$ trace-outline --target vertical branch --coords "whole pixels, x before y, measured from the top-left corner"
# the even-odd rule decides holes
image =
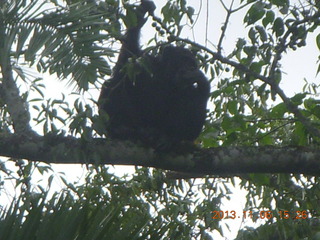
[[[20,134],[28,134],[33,133],[29,123],[30,121],[30,114],[27,107],[27,103],[23,100],[19,93],[19,90],[15,82],[13,77],[12,68],[10,60],[10,54],[11,44],[8,40],[8,36],[11,34],[6,33],[5,28],[4,22],[0,20],[1,25],[0,30],[0,70],[2,74],[2,82],[0,90],[0,96],[3,100],[7,106],[7,109],[11,117],[13,122],[13,126],[15,133]]]
[[[225,22],[222,28],[222,33],[221,33],[217,49],[218,50],[218,54],[221,54],[222,48],[222,43],[225,36],[225,35],[230,18],[230,17],[233,12],[232,8],[233,6],[234,1],[232,1],[229,8],[227,8],[223,2],[223,1],[220,0],[220,1],[224,8],[227,12],[227,14]]]
[[[15,133],[20,134],[28,134],[32,131],[29,123],[30,121],[30,115],[28,111],[27,104],[22,98],[19,93],[19,90],[13,78],[12,71],[12,67],[9,62],[11,60],[1,58],[1,62],[0,64],[2,75],[2,84],[0,94],[7,106],[7,109],[11,117],[13,122],[13,126]]]
[[[207,47],[208,38],[208,34],[209,22],[208,24],[209,18],[209,0],[207,0],[207,4],[206,8],[207,6],[206,13],[206,20],[205,27],[206,25],[205,30],[205,36],[206,38],[205,41]],[[201,2],[202,4],[202,1]]]

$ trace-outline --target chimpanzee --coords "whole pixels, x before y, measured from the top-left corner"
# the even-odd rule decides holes
[[[162,48],[156,56],[149,54],[144,54],[139,45],[140,31],[146,20],[144,16],[147,12],[152,15],[155,8],[152,1],[142,0],[141,4],[135,8],[137,22],[135,26],[129,26],[122,41],[122,45],[112,78],[106,81],[103,85],[98,102],[100,114],[107,113],[109,118],[106,129],[109,137],[118,139],[138,141],[150,146],[156,147],[160,141],[167,141],[173,143],[178,143],[184,141],[191,142],[195,140],[201,132],[206,116],[206,107],[210,89],[209,82],[199,69],[195,57],[190,50],[180,47],[170,45]]]

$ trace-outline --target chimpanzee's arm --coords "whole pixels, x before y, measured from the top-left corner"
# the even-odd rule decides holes
[[[130,57],[135,56],[139,56],[141,55],[141,51],[139,43],[140,33],[141,29],[146,21],[147,19],[144,17],[146,13],[148,13],[152,16],[155,9],[155,6],[153,2],[153,1],[146,0],[142,0],[140,5],[136,7],[135,7],[134,11],[136,15],[137,22],[136,22],[135,26],[128,26],[128,28],[122,40],[122,45],[118,59],[116,65],[114,69],[114,77],[116,77],[120,73],[121,69],[125,64]]]

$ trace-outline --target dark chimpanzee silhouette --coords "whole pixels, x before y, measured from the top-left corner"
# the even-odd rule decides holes
[[[191,142],[195,140],[201,132],[206,116],[206,107],[210,89],[209,82],[199,68],[194,55],[189,50],[182,47],[170,46],[165,47],[155,56],[144,54],[139,45],[140,30],[146,21],[144,15],[148,12],[151,16],[155,7],[152,1],[142,0],[141,4],[135,8],[137,24],[128,28],[122,41],[122,45],[112,78],[104,83],[98,102],[100,114],[107,113],[109,117],[106,129],[109,136],[117,139],[138,141],[150,146],[156,147],[164,142],[177,143],[184,141]]]

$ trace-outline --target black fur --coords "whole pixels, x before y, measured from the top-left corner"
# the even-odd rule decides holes
[[[100,114],[107,113],[109,117],[107,125],[107,132],[110,137],[120,139],[127,140],[139,141],[152,146],[156,146],[158,140],[163,139],[176,143],[183,141],[193,141],[197,138],[201,131],[206,117],[206,107],[210,88],[209,83],[202,72],[200,71],[194,56],[190,51],[182,47],[168,46],[162,49],[156,56],[144,55],[139,46],[139,37],[141,28],[145,21],[144,16],[146,12],[150,12],[150,6],[142,5],[151,2],[147,1],[143,1],[141,5],[137,7],[136,11],[138,20],[136,26],[128,28],[123,40],[119,57],[115,67],[113,77],[104,83],[98,102]]]

